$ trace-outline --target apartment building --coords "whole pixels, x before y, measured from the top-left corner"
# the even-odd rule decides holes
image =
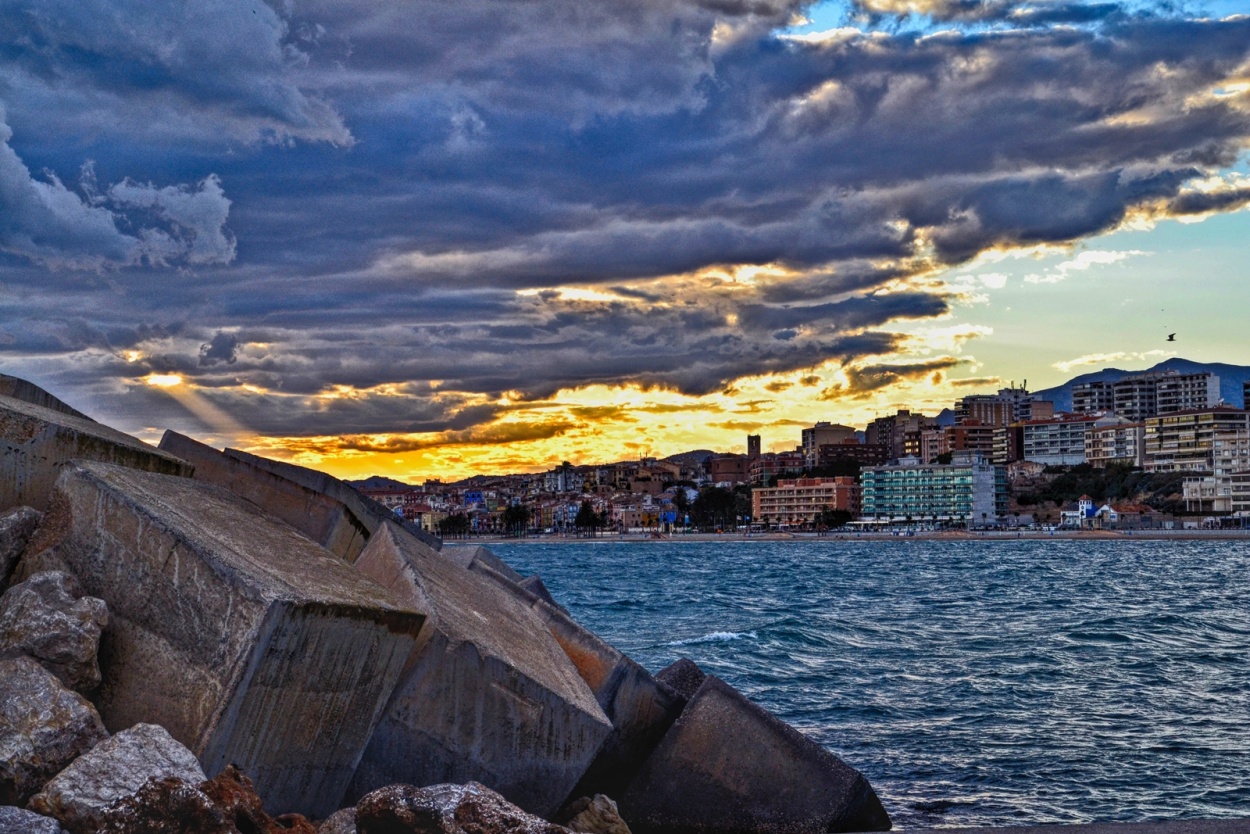
[[[1095,381],[1074,385],[1072,389],[1072,412],[1080,414],[1103,413],[1115,412],[1114,388],[1114,383],[1107,381]]]
[[[854,460],[862,466],[880,465],[886,463],[891,457],[891,449],[883,444],[862,444],[853,439],[849,439],[840,443],[821,445],[818,450],[817,465],[821,467],[829,466],[840,460]]]
[[[1087,430],[1094,426],[1099,418],[1093,415],[1065,415],[1045,420],[1026,421],[1020,424],[1023,459],[1049,465],[1074,465],[1086,462],[1085,437]]]
[[[1055,414],[1053,402],[1038,399],[1024,387],[1001,389],[994,395],[969,395],[957,401],[955,405],[956,424],[963,424],[973,422],[990,426],[1003,426],[1017,422],[1049,418]]]
[[[825,509],[845,511],[856,517],[861,513],[860,486],[853,477],[837,477],[833,478],[804,478],[779,481],[775,488],[757,488],[752,492],[753,522],[773,527],[778,526],[798,526],[814,524]]]
[[[938,426],[936,420],[904,409],[895,414],[875,419],[867,427],[865,433],[866,444],[887,446],[890,459],[898,459],[909,455],[918,456],[921,435],[924,431]]]
[[[1238,448],[1238,432],[1250,432],[1250,412],[1229,406],[1218,406],[1213,408],[1187,411],[1152,417],[1144,421],[1145,469],[1149,472],[1182,472],[1215,473],[1217,438],[1221,443],[1220,450]]]
[[[1135,422],[1161,414],[1215,407],[1220,401],[1220,381],[1217,375],[1210,373],[1183,374],[1174,371],[1127,375],[1116,382],[1091,382],[1073,386],[1073,412],[1084,414],[1113,412]]]
[[[943,428],[944,444],[943,452],[970,452],[977,453],[988,459],[993,458],[995,433],[997,425],[970,418],[965,422]]]
[[[825,422],[818,422],[813,426],[801,430],[801,445],[807,468],[815,468],[818,464],[819,447],[823,445],[841,443],[848,440],[856,440],[856,431],[853,427]]]
[[[924,463],[915,458],[905,458],[894,464],[870,468],[861,473],[863,520],[891,521],[910,520],[956,521],[971,525],[992,524],[1007,511],[1007,475],[1005,467],[990,464],[983,456],[971,453],[953,455],[952,463],[944,465]]]
[[[1099,420],[1085,431],[1085,458],[1090,465],[1099,469],[1105,468],[1110,464],[1125,464],[1140,468],[1144,461],[1144,423],[1131,421],[1114,415],[1110,421]]]
[[[778,453],[765,453],[751,460],[749,467],[749,477],[751,482],[757,484],[766,484],[771,478],[792,475],[802,474],[805,467],[805,458],[800,448],[794,451]]]

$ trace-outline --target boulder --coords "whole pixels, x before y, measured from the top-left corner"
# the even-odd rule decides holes
[[[27,804],[31,810],[56,818],[71,834],[93,834],[105,820],[105,811],[114,803],[136,793],[151,779],[176,778],[197,786],[205,777],[194,755],[170,736],[162,727],[150,724],[139,724],[97,744],[93,749],[76,759],[49,782]]]
[[[227,448],[222,454],[339,501],[350,511],[371,535],[382,523],[398,521],[394,512],[378,502],[365,496],[349,484],[325,473],[285,462],[270,459]],[[436,551],[442,548],[442,540],[413,524],[406,522],[400,522],[411,535]]]
[[[440,784],[421,788],[400,784],[388,786],[366,795],[356,807],[356,827],[358,834],[568,834],[568,830],[525,812],[509,803],[499,794],[476,782],[465,784]]]
[[[0,661],[0,804],[23,804],[65,767],[109,736],[94,707],[81,696],[67,689],[48,671],[30,658],[21,657]]]
[[[111,619],[99,655],[104,680],[96,700],[106,726],[115,730],[140,722],[160,723],[215,773],[233,762],[250,774],[269,807],[320,818],[334,811],[420,631],[422,615],[289,526],[220,488],[192,480],[79,461],[64,468],[46,519],[28,549],[54,549],[88,593],[107,601]]]
[[[100,813],[97,834],[241,834],[239,830],[213,801],[210,797],[195,785],[176,777],[150,778],[137,792],[119,799]]]
[[[108,623],[107,605],[101,600],[83,596],[76,580],[70,575],[60,572],[39,572],[0,595],[0,657],[23,655],[33,658],[58,677],[65,686],[80,692],[92,691],[101,682],[97,656],[101,633]]]
[[[42,514],[30,507],[16,507],[0,514],[0,592],[5,588],[27,545],[42,519]]]
[[[571,793],[571,797],[592,796],[598,793],[619,796],[681,712],[686,700],[663,683],[656,680],[647,670],[579,624],[565,611],[489,567],[489,561],[478,554],[469,566],[472,572],[487,578],[538,616],[594,695],[597,702],[612,724],[612,731]]]
[[[547,815],[557,810],[596,754],[612,727],[579,674],[532,610],[494,582],[463,568],[409,536],[404,528],[389,522],[376,532],[354,566],[429,615],[417,649],[363,757],[348,794],[349,801],[385,785],[400,782],[420,784],[474,780],[483,782],[529,812]]]
[[[870,785],[858,771],[750,701],[715,676],[709,675],[621,798],[621,812],[636,833],[647,834],[821,834],[836,832],[889,830],[891,821]]]
[[[707,677],[701,668],[691,660],[687,658],[680,659],[659,672],[656,677],[681,695],[687,701],[692,698]]]
[[[0,396],[11,398],[39,406],[68,415],[93,422],[90,417],[74,409],[56,397],[40,387],[26,380],[0,373]]]
[[[55,819],[15,807],[0,807],[0,834],[62,834],[62,829]]]
[[[345,561],[354,562],[366,543],[369,533],[365,526],[342,502],[261,468],[245,460],[230,456],[173,431],[166,431],[160,443],[160,448],[194,465],[194,478],[223,487],[281,519]]]
[[[229,765],[217,776],[203,784],[199,787],[225,815],[240,832],[254,832],[258,834],[279,834],[286,831],[295,834],[316,834],[316,830],[302,815],[296,814],[281,815],[276,819],[266,814],[261,798],[257,795],[252,781],[233,765]]]
[[[41,512],[46,508],[55,482],[63,466],[73,459],[104,461],[140,470],[187,476],[193,471],[187,463],[125,434],[85,418],[9,397],[0,396],[0,510],[25,505]]]
[[[356,827],[356,810],[353,806],[339,810],[326,819],[318,829],[316,834],[358,834]]]
[[[588,834],[631,834],[630,828],[621,817],[616,803],[607,796],[600,794],[593,797],[582,797],[570,805],[569,810],[571,817],[565,825],[572,831]]]

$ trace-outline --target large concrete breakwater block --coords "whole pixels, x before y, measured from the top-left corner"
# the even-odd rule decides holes
[[[601,793],[612,797],[619,796],[681,713],[687,700],[626,655],[578,623],[546,593],[537,577],[522,579],[513,570],[508,576],[494,569],[491,562],[500,560],[483,547],[467,564],[469,570],[488,579],[526,607],[541,621],[594,695],[597,702],[612,724],[612,731],[568,799]]]
[[[336,810],[361,754],[413,648],[425,617],[284,523],[221,488],[187,479],[80,461],[63,468],[43,523],[28,547],[27,559],[61,564],[76,576],[87,594],[106,600],[112,618],[101,645],[102,684],[97,700],[103,720],[112,732],[141,722],[160,724],[195,753],[210,774],[233,762],[254,778],[270,809],[323,817]]]
[[[870,784],[858,771],[749,700],[721,680],[710,675],[705,678],[678,719],[620,799],[620,811],[636,834],[816,834],[889,830],[891,822]]]
[[[73,408],[44,389],[26,380],[5,374],[0,374],[0,396],[7,397],[23,401],[86,420],[92,420],[89,416]]]
[[[503,588],[427,547],[393,522],[377,530],[354,566],[429,615],[418,646],[364,756],[348,794],[353,799],[391,783],[481,782],[533,814],[548,815],[557,810],[595,756],[612,727],[587,686],[536,615]]]
[[[160,442],[160,448],[194,465],[194,478],[223,487],[248,500],[294,527],[342,559],[353,563],[368,540],[369,532],[364,523],[341,502],[329,496],[259,467],[250,461],[224,453],[169,429]]]
[[[45,508],[61,468],[72,459],[86,459],[117,464],[135,469],[175,475],[191,475],[190,465],[137,439],[84,417],[14,398],[0,395],[0,510],[25,505],[41,511]]]
[[[326,473],[282,461],[278,461],[233,449],[224,449],[225,455],[339,501],[350,510],[371,535],[384,523],[400,523],[413,536],[435,550],[442,549],[442,540],[410,523],[399,521],[394,513],[383,505],[365,496],[351,485]]]

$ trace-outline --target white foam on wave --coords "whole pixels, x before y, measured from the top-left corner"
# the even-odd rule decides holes
[[[713,642],[729,641],[743,639],[755,639],[759,636],[756,631],[744,632],[722,632],[715,632],[695,638],[674,641],[664,644],[669,647],[692,645]]]

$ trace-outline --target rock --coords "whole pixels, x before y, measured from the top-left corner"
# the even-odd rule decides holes
[[[0,834],[62,834],[62,829],[58,822],[54,819],[15,807],[0,807]]]
[[[104,461],[136,469],[179,475],[191,475],[191,467],[184,462],[125,434],[85,418],[9,397],[0,396],[0,510],[25,505],[42,512],[46,507],[55,482],[62,467],[72,459]]]
[[[258,467],[247,461],[227,455],[199,442],[172,431],[166,431],[160,443],[160,448],[194,464],[194,478],[226,488],[281,519],[345,561],[354,562],[367,541],[370,532],[342,502]]]
[[[265,812],[261,798],[256,793],[252,781],[232,764],[216,776],[199,787],[227,817],[240,832],[254,832],[258,834],[277,834],[281,832],[292,832],[296,834],[316,834],[316,830],[302,815],[290,814],[274,819]]]
[[[66,766],[109,736],[94,707],[80,695],[68,690],[49,672],[32,659],[22,657],[0,661],[0,804],[23,804]]]
[[[100,813],[97,834],[241,834],[239,830],[206,793],[187,781],[174,777],[150,778],[134,793],[118,800]]]
[[[399,784],[382,788],[365,796],[356,807],[356,826],[358,834],[568,834],[566,829],[529,814],[509,803],[499,794],[475,781],[464,785],[442,784],[421,788]]]
[[[101,633],[108,623],[107,605],[94,597],[84,597],[74,577],[61,572],[39,572],[11,588],[0,597],[0,657],[22,654],[33,658],[59,678],[68,687],[83,693],[92,690],[101,682],[97,656]]]
[[[173,777],[197,786],[205,777],[194,755],[170,736],[162,727],[150,724],[139,724],[101,742],[75,760],[48,783],[27,804],[31,810],[56,818],[71,834],[91,834],[103,823],[105,810],[114,803],[139,791],[149,779]]]
[[[598,794],[619,795],[679,715],[686,700],[650,674],[647,670],[579,624],[565,611],[492,569],[479,554],[469,566],[472,572],[487,578],[538,616],[594,695],[596,700],[612,724],[612,731],[570,795],[574,797]]]
[[[688,658],[681,658],[659,672],[656,677],[681,695],[686,700],[692,698],[707,676],[698,665]]]
[[[349,801],[391,783],[483,782],[529,812],[547,815],[558,809],[595,755],[612,726],[584,682],[538,617],[525,605],[494,582],[462,568],[422,544],[397,525],[389,522],[375,533],[355,564],[357,569],[390,588],[429,616],[418,647],[363,757],[347,796]]]
[[[189,479],[151,474],[104,464],[77,461],[65,467],[46,518],[29,549],[54,548],[89,594],[107,601],[111,620],[99,656],[104,680],[96,700],[106,727],[117,729],[139,722],[159,723],[215,773],[233,762],[252,776],[268,807],[320,817],[336,810],[361,753],[415,643],[423,616],[292,528],[223,489]]]
[[[820,834],[836,832],[889,830],[891,821],[870,785],[859,772],[750,701],[714,676],[708,676],[620,800],[621,811],[635,832],[674,834]]]
[[[598,794],[592,798],[583,797],[570,805],[569,810],[572,816],[565,826],[571,830],[585,834],[631,834],[629,827],[621,817],[616,803],[606,795]]]
[[[26,380],[0,373],[0,396],[18,400],[92,422],[96,422],[88,416],[74,409],[42,388]]]
[[[16,507],[0,514],[0,592],[5,588],[30,539],[42,519],[42,514],[30,507]]]
[[[317,834],[358,834],[356,826],[356,807],[349,807],[338,811],[331,815],[317,830]]]

